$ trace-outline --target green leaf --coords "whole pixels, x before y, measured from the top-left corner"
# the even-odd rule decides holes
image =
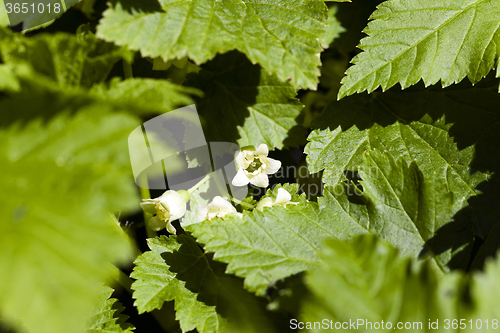
[[[182,331],[186,332],[196,329],[200,332],[234,332],[236,328],[242,332],[268,332],[272,325],[267,318],[262,317],[262,304],[254,297],[245,293],[242,289],[239,281],[234,277],[225,275],[223,265],[214,261],[202,252],[194,239],[185,235],[167,237],[163,236],[147,240],[151,251],[145,253],[136,260],[136,266],[131,276],[137,280],[133,284],[135,303],[140,313],[161,308],[165,302],[175,300],[176,319],[179,320]]]
[[[481,319],[485,331],[492,332],[499,329],[497,325],[496,329],[492,324],[494,319],[498,319],[500,316],[500,310],[496,305],[500,296],[500,291],[498,287],[498,280],[500,277],[500,262],[499,257],[500,253],[497,252],[495,258],[488,258],[488,259],[485,265],[484,273],[477,271],[474,273],[470,289],[470,296],[472,300],[472,306],[469,304],[458,309],[463,311],[460,315],[460,319],[466,316],[472,318],[473,323],[472,328],[468,322],[468,332],[477,332],[479,325],[478,319]],[[489,319],[489,324],[486,328],[485,321]]]
[[[325,193],[325,199],[319,207],[331,212],[333,221],[349,221],[379,235],[401,251],[402,256],[418,257],[426,244],[431,252],[435,247],[443,244],[434,244],[432,239],[438,230],[450,221],[457,210],[453,205],[456,199],[450,190],[446,179],[438,177],[424,177],[414,161],[408,166],[403,158],[396,160],[389,154],[383,154],[377,151],[371,151],[363,155],[364,162],[359,172],[363,189],[362,195],[355,189],[339,185]],[[436,253],[434,257],[439,267],[444,270],[448,269],[446,265],[452,257],[455,249]],[[456,245],[455,239],[463,235],[463,231],[457,234],[450,232],[446,237],[447,243],[451,242]]]
[[[308,139],[310,141],[305,150],[310,171],[314,173],[324,169],[323,180],[327,185],[335,185],[343,176],[345,170],[356,171],[361,164],[364,151],[371,149],[386,151],[396,158],[403,156],[409,160],[415,160],[426,178],[434,174],[441,178],[446,179],[455,199],[454,207],[458,209],[464,207],[469,197],[478,193],[475,189],[479,183],[490,178],[489,172],[499,170],[498,163],[491,158],[491,152],[497,150],[496,128],[493,119],[500,119],[497,108],[500,97],[496,91],[489,86],[472,88],[461,85],[445,91],[430,89],[367,95],[359,95],[337,102],[332,102],[316,120],[313,126],[322,128],[312,132]],[[470,120],[474,113],[474,121]]]
[[[130,52],[97,39],[89,32],[83,32],[76,36],[63,33],[58,33],[53,35],[45,34],[39,34],[30,38],[0,28],[0,54],[4,62],[14,64],[29,63],[36,72],[50,78],[62,87],[75,86],[91,87],[95,83],[99,83],[106,79],[115,63],[123,58],[130,60],[131,56]]]
[[[122,81],[115,79],[110,82],[109,86],[103,84],[94,86],[91,90],[91,94],[104,102],[108,102],[115,105],[119,108],[124,108],[136,111],[133,113],[144,114],[154,113],[159,114],[174,110],[176,107],[193,104],[194,102],[190,95],[202,96],[202,92],[196,89],[181,86],[170,82],[166,80],[133,78]],[[148,103],[143,103],[145,99]]]
[[[10,23],[7,13],[5,9],[4,0],[0,0],[0,27],[5,27],[9,25]]]
[[[180,323],[182,330],[186,332],[196,328],[199,332],[222,331],[227,329],[227,320],[218,315],[214,304],[209,305],[197,300],[197,294],[186,288],[186,282],[176,278],[177,274],[189,275],[190,272],[196,272],[195,276],[202,280],[196,282],[198,288],[202,286],[205,274],[214,274],[210,270],[206,259],[195,243],[184,236],[179,236],[179,243],[176,236],[168,237],[162,236],[159,238],[149,239],[148,244],[151,250],[140,256],[135,262],[135,267],[131,277],[137,280],[131,285],[134,292],[133,296],[136,300],[135,304],[140,313],[162,308],[164,302],[175,300],[176,318]],[[183,263],[184,271],[171,271],[161,254],[165,253],[172,254],[179,251],[181,256],[188,261]],[[206,283],[213,283],[216,276],[209,276]]]
[[[350,328],[362,331],[370,331],[370,324],[374,327],[384,321],[384,329],[390,323],[395,331],[399,321],[403,325],[409,321],[412,331],[430,331],[429,323],[433,325],[431,330],[439,332],[453,332],[463,323],[460,331],[477,332],[481,324],[484,331],[493,333],[499,329],[493,325],[492,317],[498,323],[499,310],[496,305],[499,296],[497,282],[500,275],[500,260],[491,261],[487,264],[485,272],[476,272],[471,276],[456,272],[439,275],[430,267],[428,262],[417,264],[400,256],[397,250],[372,235],[365,235],[348,242],[329,240],[321,254],[322,264],[307,273],[305,281],[310,293],[304,298],[301,321],[311,323],[306,331],[319,332],[318,327],[313,324],[328,317],[328,326],[331,322],[355,322]]]
[[[19,91],[20,89],[20,83],[11,66],[5,65],[0,64],[0,91],[4,90],[9,91]]]
[[[242,1],[231,0],[227,1],[203,0],[183,1],[166,1],[154,4],[132,5],[125,1],[119,1],[106,11],[97,29],[97,35],[103,39],[134,50],[140,50],[143,56],[162,57],[165,61],[186,56],[200,64],[215,57],[216,53],[225,53],[235,49],[245,54],[254,63],[258,63],[268,72],[275,73],[281,81],[290,80],[293,85],[314,90],[318,81],[321,49],[319,40],[325,35],[326,5],[321,0],[286,0],[279,2],[246,0]]]
[[[6,66],[13,69],[12,73],[20,86],[19,91],[9,93],[9,98],[0,99],[0,109],[16,109],[20,112],[5,114],[3,119],[6,124],[12,123],[22,119],[28,121],[34,117],[50,117],[64,110],[92,105],[98,105],[117,111],[126,111],[131,114],[144,115],[162,114],[189,103],[194,103],[190,95],[198,95],[202,93],[198,90],[177,85],[165,80],[155,79],[130,79],[122,81],[115,79],[108,84],[101,84],[95,85],[89,90],[82,87],[60,86],[52,80],[35,72],[27,65],[14,65],[10,63]],[[130,98],[135,95],[149,98],[147,103],[139,103],[136,98]]]
[[[331,211],[321,211],[317,203],[305,201],[304,194],[299,198],[294,195],[292,199],[302,203],[297,205],[289,205],[285,208],[278,206],[266,208],[263,213],[256,210],[245,212],[243,218],[235,217],[218,218],[184,226],[184,228],[193,234],[200,243],[204,244],[207,251],[215,253],[214,259],[228,264],[226,272],[241,277],[245,277],[245,288],[260,295],[264,295],[269,285],[277,280],[282,279],[305,270],[319,262],[316,252],[327,238],[334,237],[345,239],[366,231],[360,226],[342,221],[332,223]]]
[[[382,3],[371,16],[372,20],[364,31],[369,36],[362,40],[359,47],[364,51],[352,60],[353,66],[348,69],[339,92],[339,98],[364,91],[372,92],[379,87],[385,90],[399,83],[403,89],[415,84],[422,79],[426,86],[441,82],[444,87],[460,81],[467,76],[472,83],[476,83],[490,72],[496,65],[499,54],[498,44],[500,43],[500,2],[490,0],[460,0],[451,2],[443,0],[434,1],[426,0],[393,0]]]
[[[130,324],[126,323],[127,318],[129,317],[120,313],[125,309],[117,299],[110,298],[114,290],[106,286],[101,293],[101,297],[91,319],[91,324],[88,333],[98,333],[102,332],[109,333],[122,333],[133,332],[135,328]]]
[[[269,147],[282,148],[286,145],[300,145],[305,137],[297,125],[296,119],[299,115],[303,105],[296,99],[297,89],[292,87],[288,82],[281,82],[275,75],[271,75],[258,65],[253,65],[242,54],[235,52],[220,56],[203,67],[204,69],[197,75],[192,75],[188,84],[200,89],[205,93],[205,97],[198,104],[199,113],[206,121],[208,129],[206,133],[208,142],[218,141],[235,142],[241,146],[252,145],[257,146],[265,142]]]
[[[113,114],[102,107],[80,108],[73,117],[66,115],[72,110],[68,105],[67,112],[49,120],[34,119],[21,128],[20,122],[10,127],[0,129],[0,172],[4,178],[0,187],[0,266],[0,313],[15,325],[20,324],[33,333],[85,332],[88,320],[100,293],[100,284],[112,276],[111,263],[119,263],[130,257],[130,247],[128,239],[110,216],[110,211],[129,212],[137,207],[138,200],[135,186],[131,178],[127,145],[127,136],[138,124],[137,119],[121,114]]]
[[[412,259],[402,259],[395,248],[371,235],[356,237],[352,242],[344,242],[337,240],[329,240],[321,253],[322,265],[308,272],[305,281],[311,293],[304,303],[302,321],[313,322],[307,331],[314,332],[321,331],[313,323],[327,318],[329,326],[332,319],[334,326],[336,322],[359,322],[359,327],[355,324],[349,327],[361,331],[369,331],[370,326],[366,327],[368,322],[381,324],[382,319],[387,326],[389,322],[395,330],[398,322],[409,322],[420,326],[412,326],[413,331],[424,331],[428,329],[429,321],[439,320],[440,332],[444,331],[444,319],[462,318],[457,315],[455,306],[461,301],[465,302],[465,295],[461,293],[459,287],[464,279],[457,273],[440,276],[425,262],[418,265],[412,264]]]

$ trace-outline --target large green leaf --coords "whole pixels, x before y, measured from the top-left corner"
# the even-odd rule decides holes
[[[88,329],[88,333],[128,333],[133,332],[134,328],[131,324],[125,322],[129,317],[121,313],[125,309],[117,299],[110,298],[114,290],[106,286],[101,293],[101,297],[91,319],[90,329]]]
[[[66,110],[75,110],[82,106],[99,105],[118,111],[126,111],[131,114],[144,115],[152,115],[165,113],[194,102],[190,95],[202,94],[199,90],[180,86],[166,80],[156,79],[144,79],[138,78],[121,81],[117,79],[113,80],[108,84],[104,83],[94,86],[89,90],[82,87],[60,86],[52,80],[34,71],[27,65],[0,66],[5,69],[8,75],[1,80],[7,85],[5,89],[15,90],[8,93],[8,98],[0,98],[0,110],[17,110],[17,112],[4,113],[3,126],[22,120],[27,122],[34,118],[49,118]],[[135,95],[148,96],[148,103],[141,103],[130,97]]]
[[[402,92],[387,92],[382,94],[360,95],[350,97],[338,102],[332,102],[315,121],[314,126],[321,128],[312,132],[305,150],[311,173],[324,170],[323,181],[332,186],[343,178],[344,170],[357,170],[362,163],[363,151],[373,148],[388,152],[395,157],[404,156],[410,160],[415,160],[426,178],[434,174],[446,181],[455,198],[454,208],[464,208],[469,197],[480,192],[476,188],[479,183],[490,178],[489,173],[500,171],[500,165],[495,157],[499,146],[496,124],[500,119],[497,106],[500,101],[500,96],[490,84],[472,88],[469,84],[463,84],[445,90],[430,88],[424,90],[412,89]],[[484,212],[492,211],[492,205],[484,205]],[[486,232],[477,231],[484,236]]]
[[[331,210],[327,209],[321,211],[317,203],[307,201],[304,195],[300,196],[293,194],[292,200],[301,204],[295,205],[289,205],[285,208],[278,206],[267,208],[262,212],[256,210],[245,212],[243,217],[227,217],[223,219],[217,218],[187,225],[184,228],[192,233],[200,243],[204,244],[206,250],[215,253],[214,259],[228,264],[226,272],[245,278],[245,288],[262,296],[270,284],[274,282],[305,270],[318,262],[316,251],[320,248],[326,238],[335,237],[343,239],[365,232],[362,227],[350,221],[338,219],[332,220]],[[290,193],[295,193],[298,186],[286,186]],[[268,192],[268,196],[276,196],[277,187],[274,194]]]
[[[446,271],[446,265],[457,252],[464,251],[462,238],[471,235],[471,230],[447,234],[446,242],[458,246],[435,253],[433,239],[437,230],[449,223],[456,210],[453,205],[454,197],[444,180],[436,177],[424,178],[414,161],[409,167],[403,157],[396,161],[389,155],[374,151],[364,155],[364,162],[360,170],[364,194],[351,187],[339,186],[325,189],[324,197],[319,198],[317,203],[306,201],[304,197],[293,197],[293,201],[301,203],[284,207],[274,206],[261,212],[256,210],[244,212],[243,217],[229,217],[196,223],[191,222],[185,226],[209,252],[214,252],[216,260],[228,263],[227,272],[245,278],[246,289],[262,295],[271,283],[303,271],[318,263],[317,253],[326,238],[349,239],[357,235],[369,232],[377,233],[402,251],[403,255],[416,258],[427,249],[434,258],[433,262]]]
[[[97,29],[97,36],[133,50],[140,50],[143,56],[160,57],[166,60],[188,56],[199,64],[211,59],[218,53],[224,53],[236,49],[245,54],[254,63],[258,62],[266,71],[274,73],[282,80],[290,80],[293,85],[311,89],[315,89],[318,80],[321,48],[319,40],[325,35],[326,5],[321,0],[287,0],[277,1],[231,0],[217,1],[213,0],[177,1],[168,1],[133,4],[129,1],[119,1],[106,11]]]
[[[380,87],[385,90],[399,83],[403,89],[418,82],[422,79],[426,86],[441,82],[444,87],[460,81],[467,76],[473,84],[488,74],[490,70],[496,66],[499,54],[500,32],[500,3],[495,0],[458,0],[454,1],[440,0],[391,0],[379,5],[377,10],[371,16],[372,20],[364,31],[369,36],[362,40],[359,47],[364,51],[352,60],[354,65],[347,72],[347,76],[342,80],[343,85],[339,93],[339,98],[358,92],[366,91],[371,92]]]
[[[73,117],[63,113],[46,123],[39,119],[34,119],[22,128],[17,124],[0,130],[0,171],[2,175],[0,217],[0,309],[3,318],[21,325],[31,332],[49,333],[84,332],[93,308],[99,297],[102,281],[111,278],[110,263],[116,263],[128,258],[130,254],[129,242],[110,215],[110,211],[122,210],[126,212],[136,208],[138,200],[135,187],[130,174],[127,140],[128,135],[138,124],[137,120],[127,115],[110,113],[103,107],[81,108]],[[7,112],[22,112],[22,110],[1,108]]]
[[[302,108],[301,103],[296,99],[297,89],[292,87],[288,82],[281,82],[275,75],[271,75],[258,65],[254,65],[243,55],[237,52],[233,52],[218,57],[203,67],[204,69],[197,75],[192,75],[188,83],[204,91],[205,97],[197,104],[200,115],[205,119],[207,129],[206,133],[208,141],[218,141],[235,142],[241,146],[252,145],[257,146],[262,143],[266,143],[270,147],[282,148],[286,144],[296,145],[301,144],[305,136],[297,125],[296,119],[299,115]]]
[[[185,235],[167,237],[163,236],[148,240],[148,244],[151,250],[140,256],[136,261],[136,266],[131,276],[137,280],[133,284],[135,303],[140,313],[161,308],[165,302],[174,300],[177,319],[183,332],[187,332],[195,329],[199,332],[232,332],[236,330],[240,332],[267,332],[271,330],[272,326],[267,318],[262,317],[262,303],[253,296],[247,294],[241,287],[241,283],[235,278],[224,274],[224,265],[213,261],[210,256],[205,255],[194,239]]]
[[[174,110],[176,107],[194,104],[191,94],[199,96],[203,93],[196,89],[178,85],[166,80],[142,78],[132,78],[122,81],[116,80],[112,80],[109,85],[103,84],[94,86],[91,90],[91,97],[99,101],[109,103],[120,109],[126,109],[141,114],[159,114]]]
[[[327,245],[321,253],[322,264],[308,272],[305,281],[310,293],[305,293],[301,320],[307,332],[317,332],[346,322],[349,329],[360,332],[371,332],[378,326],[380,330],[389,331],[389,325],[393,330],[404,329],[415,332],[431,331],[436,332],[475,332],[479,331],[494,332],[498,330],[498,291],[497,282],[500,275],[500,260],[488,262],[485,272],[477,272],[470,277],[457,272],[440,275],[433,271],[428,262],[416,264],[409,259],[403,259],[395,248],[371,235],[356,237],[352,242],[344,242],[337,240],[328,240]],[[319,322],[325,326],[314,326],[314,322]]]
[[[312,323],[306,330],[312,332],[319,332],[318,326],[314,327],[314,323],[327,318],[327,327],[333,326],[338,322],[347,322],[349,328],[359,332],[371,331],[366,322],[380,325],[383,319],[385,325],[383,329],[388,331],[389,323],[396,330],[398,322],[410,323],[410,331],[427,331],[430,319],[433,323],[439,319],[440,332],[444,331],[444,319],[458,319],[455,307],[461,300],[465,301],[465,296],[458,290],[462,279],[458,273],[451,274],[441,277],[425,262],[419,266],[412,264],[412,260],[400,258],[396,249],[372,235],[356,237],[352,242],[344,242],[337,240],[329,240],[321,253],[322,265],[308,272],[305,281],[311,293],[304,303],[302,321]]]
[[[227,331],[228,322],[216,312],[216,299],[211,299],[212,304],[208,305],[197,300],[197,294],[186,288],[186,282],[176,277],[178,273],[186,275],[193,273],[194,277],[201,280],[195,281],[198,288],[203,287],[206,273],[213,274],[206,259],[195,243],[184,236],[180,236],[178,242],[176,236],[166,237],[162,237],[148,240],[148,244],[151,250],[140,256],[135,262],[135,267],[131,277],[137,280],[131,285],[134,292],[133,296],[136,300],[135,304],[140,313],[162,308],[164,302],[175,300],[176,317],[179,321],[183,331],[190,331],[196,329],[201,332]],[[170,270],[169,266],[162,256],[165,252],[172,257],[174,252],[178,252],[184,259],[184,270],[179,272]],[[217,277],[208,275],[206,283],[214,283]],[[214,289],[214,296],[218,295]]]
[[[449,188],[446,179],[434,176],[425,177],[414,162],[408,165],[403,158],[396,160],[389,154],[383,154],[377,151],[371,151],[363,155],[363,164],[359,171],[363,193],[361,194],[357,188],[345,186],[339,184],[326,193],[324,201],[320,204],[320,208],[326,211],[330,211],[332,221],[342,221],[346,224],[353,223],[373,232],[385,239],[400,250],[402,255],[416,257],[422,252],[425,244],[431,251],[442,244],[433,244],[437,241],[433,238],[438,230],[451,221],[457,210],[454,206],[455,197]],[[446,265],[456,250],[462,250],[460,242],[467,233],[466,229],[456,234],[450,231],[446,236],[446,242],[454,245],[452,250],[436,253],[435,259],[440,268],[446,270]],[[468,262],[466,259],[461,268],[466,268]],[[472,227],[468,231],[470,235]]]
[[[58,85],[65,87],[72,86],[78,86],[89,87],[106,79],[115,63],[123,58],[131,60],[131,53],[110,43],[104,42],[95,38],[92,33],[83,31],[76,36],[62,33],[52,35],[46,34],[41,34],[28,38],[21,34],[12,33],[7,29],[0,28],[0,53],[2,60],[6,63],[16,64],[21,63],[29,63],[36,72],[50,78]]]

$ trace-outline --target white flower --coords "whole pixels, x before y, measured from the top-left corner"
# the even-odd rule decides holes
[[[196,214],[199,221],[210,220],[216,217],[224,218],[226,215],[243,217],[243,215],[237,212],[236,208],[229,202],[221,196],[216,196],[207,206],[203,207],[198,206]]]
[[[281,162],[267,157],[269,152],[266,144],[262,144],[256,149],[252,146],[248,147],[237,154],[236,158],[235,158],[238,171],[231,183],[235,186],[244,186],[250,183],[256,186],[266,188],[269,184],[269,180],[267,175],[276,173],[281,168]]]
[[[278,191],[277,196],[275,200],[272,199],[274,198],[269,197],[262,199],[257,205],[256,209],[262,212],[264,207],[270,207],[274,205],[279,205],[285,208],[287,204],[291,204],[295,205],[299,203],[295,202],[291,202],[291,195],[288,191],[283,188],[279,188]]]
[[[143,199],[140,205],[145,212],[152,214],[156,214],[156,216],[152,217],[148,223],[151,228],[156,231],[166,228],[170,234],[176,234],[176,229],[172,226],[171,222],[180,218],[183,217],[186,211],[186,197],[184,191],[177,192],[172,190],[164,192],[160,197],[153,199]]]

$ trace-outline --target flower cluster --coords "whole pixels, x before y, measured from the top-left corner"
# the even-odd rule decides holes
[[[232,182],[233,186],[244,186],[250,183],[259,187],[269,187],[269,182],[268,175],[276,173],[281,167],[281,162],[268,157],[269,150],[266,144],[261,144],[256,150],[254,146],[245,147],[237,154],[236,159],[237,173]]]
[[[171,190],[164,192],[160,197],[153,199],[143,199],[141,207],[145,212],[157,215],[153,217],[148,222],[151,229],[158,231],[166,228],[169,233],[176,234],[176,229],[172,226],[171,222],[185,216],[187,200],[181,191],[178,192]]]
[[[236,155],[235,160],[237,168],[237,173],[231,183],[236,186],[244,186],[250,183],[256,186],[263,187],[269,186],[269,182],[268,175],[276,173],[281,167],[281,162],[268,157],[269,151],[267,145],[263,144],[256,148],[252,146],[245,147]],[[189,192],[193,191],[199,184],[188,192],[168,190],[159,197],[154,199],[143,199],[141,206],[144,211],[154,215],[148,222],[151,229],[158,231],[166,228],[169,233],[176,234],[176,229],[171,225],[172,221],[182,218],[186,212],[186,207],[189,200]],[[244,215],[239,213],[229,200],[220,196],[216,196],[207,206],[197,206],[196,215],[198,221],[210,220],[214,218],[224,218],[227,216],[234,216],[241,217]],[[291,202],[292,196],[287,190],[280,188],[277,193],[276,199],[269,197],[263,199],[257,204],[256,209],[262,212],[265,207],[270,207],[276,205],[284,207],[289,204],[299,204],[296,202]]]

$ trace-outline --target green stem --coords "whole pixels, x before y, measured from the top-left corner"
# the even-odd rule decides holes
[[[211,174],[207,175],[201,180],[187,191],[189,195],[190,195],[203,184],[210,179],[210,175]]]
[[[230,196],[229,195],[230,200],[237,204],[242,206],[243,207],[250,209],[254,209],[255,207],[254,205],[244,202]]]
[[[133,292],[131,288],[131,286],[133,282],[131,278],[118,268],[116,266],[112,266],[114,271],[114,277],[118,284],[124,288],[128,293],[132,294]]]
[[[145,177],[140,177],[139,182],[141,198],[144,199],[151,199],[150,191],[149,190],[148,186],[147,177],[143,176]],[[149,227],[149,221],[152,217],[152,214],[143,211],[144,220],[146,232],[148,238],[154,238],[157,236],[156,232]]]
[[[131,63],[124,59],[122,60],[123,66],[124,75],[125,79],[128,79],[133,78],[133,74],[132,67]]]

